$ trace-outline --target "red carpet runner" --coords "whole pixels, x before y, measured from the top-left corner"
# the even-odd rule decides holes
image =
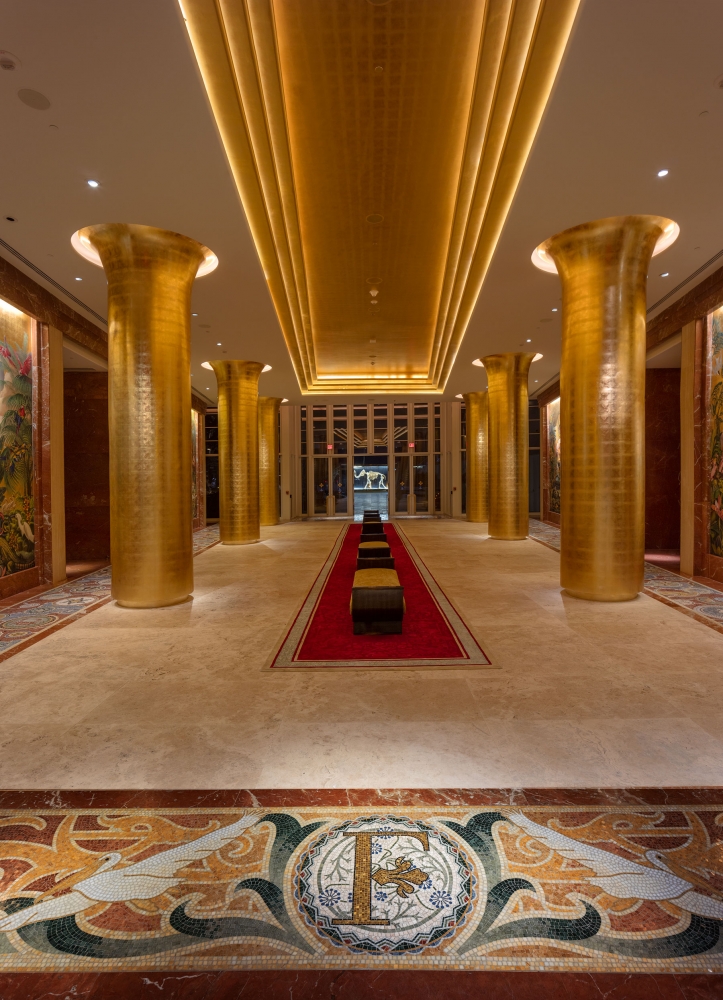
[[[402,532],[385,521],[385,530],[405,597],[406,609],[402,635],[354,635],[349,605],[361,531],[361,524],[350,525],[344,529],[272,662],[271,667],[348,667],[491,666],[490,661]]]

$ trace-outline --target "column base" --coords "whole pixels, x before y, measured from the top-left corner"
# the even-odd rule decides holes
[[[606,603],[619,603],[634,600],[640,592],[629,594],[609,596],[589,592],[575,591],[566,587],[562,591],[563,594],[577,599],[591,601]]]
[[[255,544],[261,541],[260,537],[255,539],[235,541],[231,540],[221,540],[221,545],[227,545],[238,546],[242,545]]]
[[[189,602],[193,600],[193,594],[188,595],[172,600],[155,603],[136,603],[131,601],[114,598],[116,605],[125,608],[140,610],[146,609],[150,610],[160,608],[173,606],[184,603]]]

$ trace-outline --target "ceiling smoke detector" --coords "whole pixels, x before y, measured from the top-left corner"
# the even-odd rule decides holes
[[[21,66],[21,64],[19,59],[7,50],[0,50],[0,69],[7,71],[13,71]]]

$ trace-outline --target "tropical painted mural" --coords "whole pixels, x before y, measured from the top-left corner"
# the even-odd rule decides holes
[[[549,510],[554,513],[560,514],[560,480],[561,467],[560,444],[560,400],[559,398],[547,404],[548,471],[549,485]]]
[[[33,452],[31,318],[0,299],[0,576],[6,576],[33,567],[35,563],[34,486],[34,459]]]
[[[712,555],[723,557],[723,307],[709,315],[709,344],[710,374],[708,414],[710,463],[709,468],[709,550]]]
[[[201,517],[199,482],[199,466],[200,462],[199,449],[199,412],[192,408],[191,415],[192,470],[192,517],[195,528]]]

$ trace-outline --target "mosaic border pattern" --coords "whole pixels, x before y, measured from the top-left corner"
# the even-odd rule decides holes
[[[470,667],[495,668],[481,646],[436,581],[397,522],[393,526],[444,620],[464,653],[464,657],[450,658],[376,659],[302,660],[298,658],[306,634],[320,603],[325,588],[351,525],[347,524],[342,528],[324,564],[280,644],[269,660],[265,669],[363,668],[367,669],[388,668],[447,668],[464,669]]]
[[[556,790],[556,794],[599,799],[584,806],[520,803],[519,798],[544,797],[542,790],[471,790],[466,797],[498,797],[501,805],[401,805],[403,798],[426,793],[386,790],[399,803],[390,809],[365,804],[265,806],[265,799],[294,791],[139,793],[149,800],[145,806],[89,805],[96,799],[123,793],[84,792],[87,807],[0,807],[0,972],[182,971],[263,969],[481,970],[641,973],[723,973],[723,796],[720,789],[669,790],[686,801],[651,806],[641,801],[669,791]],[[253,807],[220,805],[208,799],[232,795],[253,797]],[[168,797],[193,796],[199,804],[171,807]],[[298,795],[302,800],[340,790],[315,790]],[[445,883],[445,870],[461,872],[454,885]],[[450,793],[428,789],[430,795],[442,800]],[[638,798],[636,803],[611,803],[614,798]]]
[[[643,593],[693,618],[704,625],[723,633],[723,593],[646,561],[644,571],[644,588]],[[531,538],[559,552],[560,548],[560,528],[546,523],[530,519],[529,535]]]
[[[108,566],[17,603],[0,613],[0,661],[4,660],[111,601],[111,567]],[[193,555],[198,555],[219,542],[219,526],[215,524],[198,530],[193,534]]]

